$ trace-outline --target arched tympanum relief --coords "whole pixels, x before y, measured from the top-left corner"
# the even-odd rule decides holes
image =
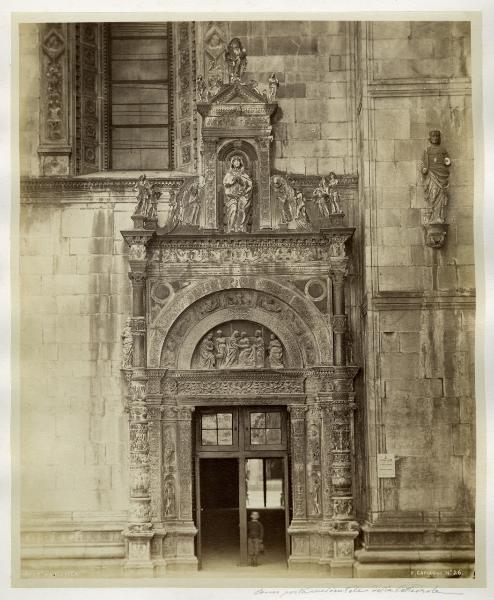
[[[258,323],[243,320],[225,322],[211,329],[201,338],[194,351],[191,365],[193,369],[211,370],[250,369],[280,369],[285,367],[286,353],[284,347],[276,335],[268,328]]]
[[[175,295],[174,300],[161,310],[149,327],[148,348],[148,365],[153,368],[161,366],[184,369],[191,368],[193,352],[202,338],[210,329],[230,320],[246,320],[261,324],[271,330],[279,339],[286,351],[286,366],[296,368],[312,365],[332,365],[331,333],[327,320],[316,307],[294,290],[276,281],[263,278],[238,276],[240,277],[218,277],[189,286]]]

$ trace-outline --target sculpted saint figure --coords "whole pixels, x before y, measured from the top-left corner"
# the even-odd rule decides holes
[[[227,340],[223,333],[221,329],[216,332],[215,344],[215,348],[216,368],[222,368],[224,364],[226,358],[227,346]]]
[[[255,337],[253,341],[254,355],[254,362],[256,368],[263,368],[264,366],[265,348],[264,341],[261,330],[256,330]]]
[[[276,98],[279,85],[279,81],[277,78],[275,73],[272,73],[269,79],[268,78],[269,89],[268,98],[270,102],[274,102]]]
[[[295,196],[296,210],[296,220],[298,225],[303,229],[307,229],[310,227],[310,223],[307,211],[306,201],[301,191],[297,191]]]
[[[254,366],[254,349],[251,343],[250,339],[245,331],[242,331],[241,336],[238,342],[239,351],[238,362],[238,367],[248,368]]]
[[[129,317],[126,321],[126,326],[125,326],[121,336],[122,340],[122,360],[121,369],[128,369],[132,368],[133,354],[133,336],[131,326],[131,320]]]
[[[152,187],[149,181],[147,180],[146,175],[142,174],[135,185],[133,190],[137,191],[137,204],[133,215],[141,215],[148,216],[151,206],[152,191]]]
[[[283,359],[283,349],[281,343],[273,333],[270,337],[269,348],[269,354],[268,358],[269,360],[269,364],[271,368],[284,368]]]
[[[230,167],[224,177],[223,182],[225,197],[225,202],[227,226],[227,232],[246,232],[250,214],[252,187],[252,181],[249,175],[245,171],[242,158],[236,154],[230,161]]]
[[[247,67],[247,54],[239,38],[233,38],[228,45],[225,55],[225,58],[228,68],[230,83],[241,80],[241,78]]]
[[[197,76],[196,84],[197,94],[199,102],[207,102],[208,98],[207,89],[207,85],[202,75]]]
[[[445,208],[448,202],[449,172],[451,161],[446,150],[441,145],[441,131],[432,129],[429,133],[429,139],[430,143],[424,152],[421,165],[421,169],[423,180],[425,200],[428,206],[428,223],[445,223]]]
[[[329,199],[330,205],[330,209],[331,213],[342,213],[339,203],[340,197],[339,193],[336,188],[338,181],[334,172],[330,172],[329,175],[329,180],[327,184],[327,188]]]
[[[200,349],[199,364],[200,368],[205,369],[214,369],[215,363],[213,334],[211,333],[206,335],[206,336],[201,343]]]
[[[317,207],[321,216],[325,218],[328,218],[330,214],[327,204],[329,193],[325,178],[323,177],[318,187],[313,190],[313,196],[315,199]]]
[[[228,341],[227,350],[224,367],[226,368],[230,368],[238,363],[239,349],[239,340],[240,334],[238,330],[234,330],[231,336]]]

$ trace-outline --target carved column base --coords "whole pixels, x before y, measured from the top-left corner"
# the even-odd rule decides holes
[[[305,568],[311,563],[317,565],[320,552],[320,542],[319,525],[305,520],[292,521],[288,530],[291,540],[291,553],[288,560],[289,569]]]
[[[163,556],[167,572],[190,572],[197,571],[198,567],[198,561],[195,555],[194,540],[197,533],[197,530],[193,522],[184,522],[165,526],[165,535],[163,541]]]
[[[440,248],[444,245],[446,238],[448,228],[448,224],[444,223],[436,222],[424,224],[425,240],[426,245],[432,248],[436,249]]]
[[[333,544],[333,558],[329,561],[330,571],[330,575],[333,577],[353,577],[354,557],[354,540],[358,535],[358,531],[344,531],[346,532],[331,531],[330,534]]]
[[[128,530],[124,532],[127,541],[127,552],[128,558],[124,566],[124,572],[127,577],[153,577],[154,573],[153,561],[151,559],[151,541],[153,537],[153,532],[133,532]]]

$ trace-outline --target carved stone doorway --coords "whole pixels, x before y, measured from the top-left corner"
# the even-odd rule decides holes
[[[261,565],[286,565],[290,550],[288,528],[290,520],[289,479],[287,444],[287,416],[285,407],[267,406],[231,407],[222,406],[198,409],[195,418],[195,510],[198,533],[196,540],[196,554],[200,568],[206,568],[214,563],[222,567],[243,566],[249,564],[247,536],[247,523],[252,512],[258,512],[265,531],[264,544],[266,550],[260,558]]]

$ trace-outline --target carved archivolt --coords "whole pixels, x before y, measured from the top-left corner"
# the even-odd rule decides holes
[[[148,367],[159,367],[165,341],[177,337],[181,346],[176,355],[176,368],[189,370],[194,350],[201,339],[211,329],[226,321],[235,319],[252,321],[268,327],[279,339],[286,351],[286,366],[293,367],[322,364],[331,364],[332,358],[331,335],[326,320],[313,304],[288,287],[276,281],[262,278],[241,276],[237,277],[220,277],[202,282],[177,294],[174,300],[160,311],[148,328]]]

